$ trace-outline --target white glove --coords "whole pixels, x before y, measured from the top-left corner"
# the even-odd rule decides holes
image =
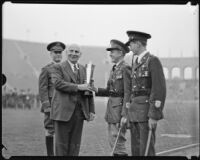
[[[90,116],[88,121],[93,121],[95,117],[95,114],[90,112],[90,115],[88,116]]]
[[[160,108],[161,104],[161,101],[157,100],[155,102],[155,106],[156,108]]]

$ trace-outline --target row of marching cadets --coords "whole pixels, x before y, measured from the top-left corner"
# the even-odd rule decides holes
[[[43,67],[39,78],[39,93],[42,105],[41,111],[44,113],[44,125],[46,132],[46,147],[48,156],[78,156],[80,151],[82,131],[84,120],[91,121],[95,118],[95,110],[93,94],[84,94],[92,91],[96,96],[109,97],[105,117],[108,128],[108,141],[111,148],[111,156],[128,156],[127,150],[125,146],[127,129],[129,129],[131,134],[131,148],[132,156],[156,156],[155,150],[156,130],[158,121],[163,118],[163,111],[166,95],[166,85],[162,65],[159,58],[150,53],[147,49],[147,40],[151,38],[151,34],[135,31],[126,31],[129,38],[128,42],[124,43],[113,38],[110,42],[110,47],[105,50],[110,51],[110,57],[113,64],[107,84],[105,88],[94,86],[94,83],[86,83],[86,68],[78,62],[80,58],[83,54],[79,45],[73,44],[67,46],[63,43],[58,41],[50,43],[47,48],[53,61]],[[130,51],[133,51],[132,66],[128,65],[124,60],[125,55]],[[67,59],[61,62],[62,58],[62,54],[65,50]]]

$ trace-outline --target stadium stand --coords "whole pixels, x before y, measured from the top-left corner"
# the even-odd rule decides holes
[[[38,94],[38,76],[40,72],[42,67],[50,61],[50,58],[46,49],[47,44],[43,43],[31,42],[17,40],[3,39],[3,64],[2,71],[6,74],[8,82],[7,84],[8,88],[17,87],[18,89],[22,89],[27,90],[29,87],[33,93]],[[88,46],[82,46],[83,55],[80,60],[80,63],[85,64],[90,62],[91,60],[95,67],[94,77],[95,81],[95,85],[100,86],[106,86],[106,82],[108,78],[110,68],[112,64],[109,63],[109,56],[106,50],[105,51],[106,47]],[[184,76],[182,75],[183,71],[181,71],[181,76],[173,79],[167,79],[167,100],[176,100],[177,98],[185,100],[199,100],[199,90],[198,92],[199,85],[199,81],[198,77],[194,79],[194,72],[193,75],[193,79],[186,80],[181,78]],[[169,67],[169,71],[172,71],[173,67],[178,66],[183,69],[189,65],[194,69],[198,68],[198,60],[195,58],[189,57],[191,58],[161,58],[161,61],[164,67]],[[128,57],[129,64],[130,62],[130,56]]]

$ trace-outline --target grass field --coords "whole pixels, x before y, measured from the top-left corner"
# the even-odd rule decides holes
[[[9,150],[4,150],[3,153],[4,157],[15,156],[46,156],[45,141],[43,125],[43,115],[38,108],[36,109],[28,110],[24,110],[6,109],[2,110],[2,144]],[[172,148],[179,147],[185,145],[199,142],[199,102],[191,102],[187,101],[185,102],[167,102],[164,110],[165,118],[159,122],[157,131],[156,152],[160,152]],[[104,116],[106,107],[106,101],[100,99],[96,99],[96,112],[97,118],[92,122],[85,122],[84,125],[80,155],[81,156],[103,156],[110,155],[111,150],[109,147],[107,139],[107,125],[104,120]],[[128,129],[127,134],[127,142],[126,144],[129,155],[130,155],[130,134]],[[184,135],[177,137],[169,136],[168,134],[175,134]]]

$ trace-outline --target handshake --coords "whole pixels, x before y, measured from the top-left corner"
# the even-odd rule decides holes
[[[96,92],[99,90],[94,86],[93,82],[92,85],[87,83],[85,84],[79,84],[78,86],[78,90],[83,91],[89,91]]]

